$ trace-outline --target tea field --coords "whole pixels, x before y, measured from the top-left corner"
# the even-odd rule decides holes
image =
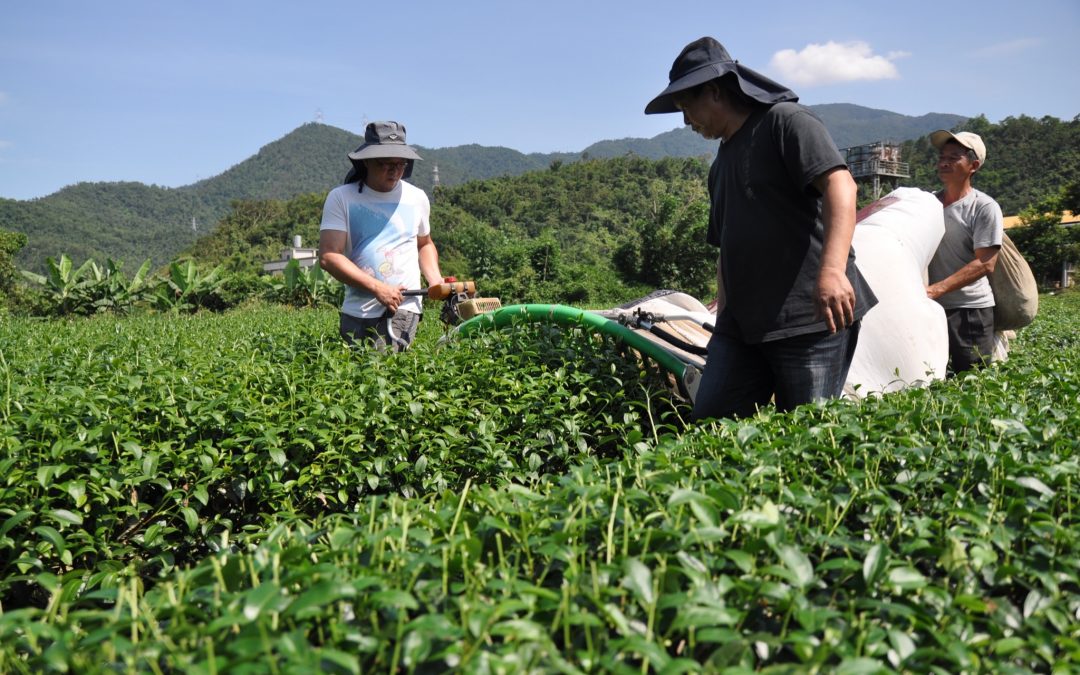
[[[1038,321],[1022,332],[1009,361],[979,374],[859,403],[837,401],[741,420],[692,425],[658,380],[606,341],[539,325],[444,344],[432,311],[413,351],[390,356],[345,348],[336,336],[336,312],[255,306],[218,315],[154,314],[50,321],[4,318],[0,336],[0,672],[152,673],[469,672],[475,673],[1074,672],[1080,661],[1080,293],[1044,298]]]

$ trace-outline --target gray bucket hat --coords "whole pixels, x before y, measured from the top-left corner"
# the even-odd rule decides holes
[[[365,129],[365,141],[356,150],[347,154],[353,165],[343,182],[347,184],[359,180],[363,190],[363,181],[367,174],[363,160],[381,158],[403,158],[409,160],[402,177],[407,180],[411,176],[415,160],[423,160],[413,148],[406,144],[406,130],[404,125],[395,121],[370,122]]]
[[[406,130],[403,124],[393,121],[370,122],[366,127],[364,143],[348,155],[351,160],[359,160],[377,158],[402,158],[414,160],[422,159],[411,147],[406,144]]]
[[[798,97],[793,91],[732,59],[721,43],[710,37],[703,37],[687,45],[675,60],[669,72],[669,86],[646,105],[645,114],[671,113],[678,112],[673,100],[673,95],[729,73],[733,73],[742,92],[751,98],[767,105],[784,101],[798,101]]]

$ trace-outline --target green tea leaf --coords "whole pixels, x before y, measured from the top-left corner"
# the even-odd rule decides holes
[[[656,600],[652,584],[652,575],[651,570],[637,559],[628,559],[625,565],[622,586],[632,591],[637,599],[646,607],[652,606]]]
[[[737,433],[737,439],[740,446],[744,446],[751,440],[758,436],[762,433],[758,427],[748,424],[744,424],[739,427]]]
[[[413,595],[405,591],[399,590],[385,590],[374,593],[371,597],[372,602],[379,607],[391,607],[401,609],[417,609],[419,605]]]
[[[680,607],[673,628],[679,629],[708,627],[713,626],[735,626],[741,618],[741,613],[733,609],[725,607],[716,607],[696,605]]]
[[[756,560],[754,556],[741,549],[734,549],[725,551],[724,555],[734,563],[738,567],[740,571],[746,574],[751,573],[755,566]]]
[[[243,614],[247,620],[253,621],[265,611],[278,611],[278,607],[283,599],[280,588],[272,582],[265,581],[257,587],[246,593]]]
[[[324,608],[343,598],[356,596],[357,592],[353,585],[345,582],[334,580],[324,580],[318,582],[295,598],[287,608],[286,613],[299,619],[319,615]]]
[[[547,636],[545,628],[535,622],[523,619],[513,619],[500,622],[493,626],[489,632],[493,635],[503,636],[508,640],[518,642],[543,642]]]
[[[1023,606],[1023,614],[1024,618],[1029,618],[1052,604],[1052,598],[1047,597],[1037,589],[1032,589],[1026,596]]]
[[[883,663],[875,659],[863,657],[861,658],[848,658],[843,660],[836,668],[833,672],[837,675],[876,675],[890,672],[890,669]]]
[[[66,509],[54,509],[45,513],[58,522],[73,525],[83,525],[83,517]]]
[[[332,672],[339,668],[355,675],[359,675],[362,671],[359,659],[355,656],[342,651],[328,648],[318,648],[316,652],[321,662],[318,670],[321,672]]]
[[[899,630],[889,630],[889,640],[898,659],[898,662],[892,665],[897,666],[914,653],[916,649],[915,643],[907,633]]]
[[[779,510],[773,502],[768,501],[759,509],[755,509],[745,510],[734,515],[733,518],[734,522],[755,529],[767,529],[777,526],[780,522],[780,514]]]
[[[28,510],[24,510],[18,512],[6,519],[4,523],[0,528],[0,537],[5,535],[20,523],[32,516],[34,512]]]
[[[888,575],[888,580],[890,584],[900,589],[911,590],[916,590],[926,586],[927,581],[923,574],[914,568],[905,566],[891,569]]]
[[[1039,479],[1032,477],[1022,477],[1014,479],[1016,484],[1039,493],[1047,497],[1053,497],[1056,493]]]
[[[49,526],[38,526],[33,528],[32,532],[49,542],[59,554],[67,549],[67,545],[63,537],[56,529]]]
[[[863,576],[865,584],[868,588],[872,588],[876,583],[881,574],[887,566],[889,549],[884,545],[879,543],[872,546],[868,552],[863,564]]]
[[[804,590],[814,581],[814,572],[812,563],[806,555],[797,547],[789,545],[780,545],[775,548],[777,553],[784,565],[791,573],[792,580],[800,589]]]
[[[1026,642],[1023,638],[1014,636],[997,640],[992,644],[992,649],[995,654],[1004,655],[1010,654],[1025,646]]]
[[[192,507],[181,507],[181,512],[184,517],[189,532],[194,532],[197,530],[199,523],[199,518],[197,513]]]

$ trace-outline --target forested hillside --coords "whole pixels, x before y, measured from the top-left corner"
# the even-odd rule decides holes
[[[968,119],[958,115],[934,113],[915,117],[848,104],[821,104],[809,106],[826,126],[838,147],[842,148],[885,140],[898,141],[918,138],[938,129],[952,129]],[[704,139],[687,127],[682,127],[649,139],[626,139],[603,141],[589,146],[582,155],[590,157],[614,157],[629,153],[656,159],[669,156],[693,157],[698,156],[712,156],[716,151],[718,142]]]
[[[133,267],[149,257],[156,264],[163,264],[216,227],[219,220],[229,212],[233,199],[284,200],[339,182],[348,166],[341,148],[353,148],[361,142],[356,135],[327,125],[309,124],[262,148],[257,154],[217,176],[179,189],[131,183],[80,183],[41,199],[25,201],[0,200],[0,228],[28,234],[28,242],[17,259],[26,268],[41,270],[45,257],[65,253],[78,263],[87,258],[125,260]]]
[[[883,110],[865,108],[848,104],[824,104],[809,106],[826,126],[838,147],[843,148],[885,140],[902,141],[922,137],[937,129],[951,129],[964,123],[968,118],[953,114],[931,113],[916,117],[903,115]]]
[[[102,261],[108,258],[131,261],[134,266],[147,257],[162,262],[194,241],[198,234],[193,228],[192,220],[205,230],[227,211],[228,202],[206,203],[190,188],[171,189],[134,183],[78,183],[42,199],[26,201],[0,200],[0,229],[24,233],[29,240],[16,257],[20,267],[42,271],[45,257],[65,253],[77,261],[93,258]]]
[[[987,161],[973,181],[975,187],[994,197],[1000,204],[1005,214],[1016,214],[1028,206],[1080,180],[1080,116],[1068,122],[1053,117],[1033,118],[1024,116],[1006,119],[994,125],[981,116],[967,121],[959,128],[980,134],[987,145]],[[937,189],[936,163],[937,152],[925,136],[902,144],[902,155],[911,164],[912,178],[906,184],[927,189]]]
[[[127,260],[132,267],[148,257],[159,265],[186,248],[198,237],[215,228],[234,200],[286,200],[303,193],[324,192],[341,180],[349,167],[345,154],[363,141],[359,135],[322,124],[307,124],[264,147],[256,154],[219,175],[179,189],[135,183],[80,183],[34,201],[0,199],[0,229],[25,233],[29,241],[17,256],[20,266],[43,271],[45,257],[65,253],[78,263],[87,258]],[[441,185],[452,186],[475,180],[545,169],[554,163],[634,154],[646,158],[709,156],[715,152],[716,142],[705,141],[688,129],[680,128],[649,139],[624,139],[598,142],[579,152],[525,154],[507,148],[470,145],[435,149],[426,147],[419,136],[409,135],[426,161],[418,165],[411,181],[429,192],[433,186],[433,168],[438,165]],[[904,140],[963,119],[957,116],[911,117],[844,104],[811,107],[822,117],[840,147],[885,138]]]
[[[505,301],[557,301],[609,305],[658,287],[678,288],[701,296],[711,288],[713,252],[703,243],[707,217],[705,183],[708,165],[699,158],[648,160],[636,156],[553,165],[545,170],[437,189],[432,208],[433,236],[439,246],[443,272],[477,280],[483,292],[500,296]],[[280,250],[294,233],[313,243],[317,237],[323,195],[317,192],[287,202],[271,201],[238,202],[214,233],[200,240],[190,251],[201,264],[224,264],[231,272],[258,273],[262,261],[277,258]]]

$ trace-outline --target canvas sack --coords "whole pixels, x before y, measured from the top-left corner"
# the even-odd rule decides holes
[[[1027,326],[1032,322],[1038,311],[1038,288],[1030,267],[1007,235],[1003,233],[1002,242],[995,268],[989,279],[995,299],[994,318],[994,331],[1014,330]]]

